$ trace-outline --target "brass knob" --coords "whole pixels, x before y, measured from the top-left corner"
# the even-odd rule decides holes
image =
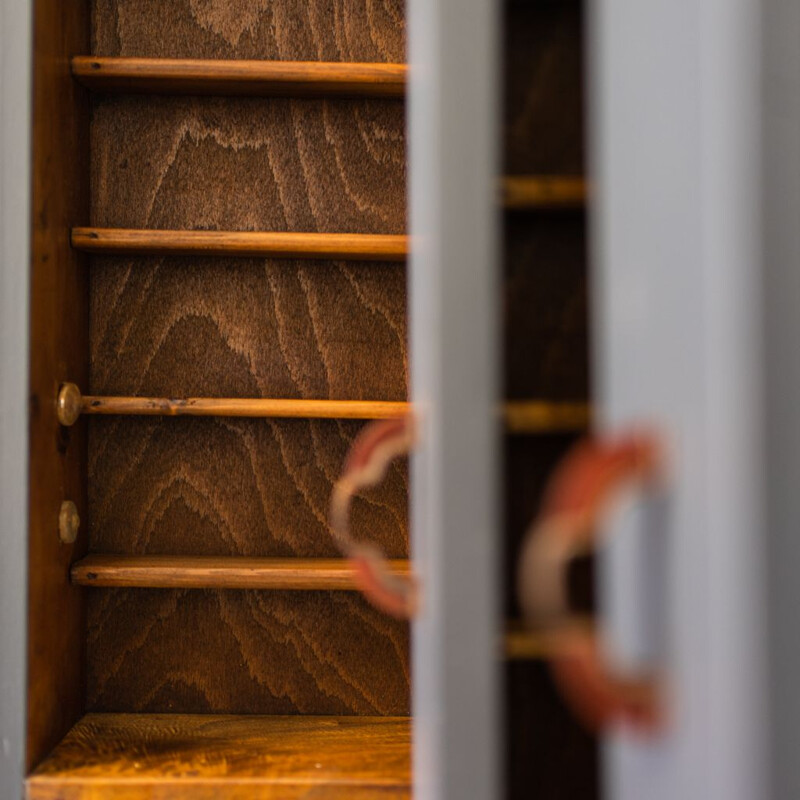
[[[57,401],[57,415],[59,423],[64,426],[71,426],[77,421],[81,413],[82,407],[82,398],[80,390],[74,383],[64,383],[59,390]]]
[[[61,503],[59,515],[59,537],[63,544],[70,544],[74,543],[77,537],[80,523],[79,515],[75,503],[69,500]]]

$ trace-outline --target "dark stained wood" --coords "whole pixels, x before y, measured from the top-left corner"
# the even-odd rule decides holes
[[[92,551],[106,554],[242,556],[277,558],[334,558],[340,555],[328,526],[328,511],[333,482],[339,477],[347,452],[363,424],[353,421],[278,420],[198,418],[95,417],[90,420],[89,515]],[[398,461],[391,467],[383,483],[354,501],[351,517],[355,537],[377,543],[391,559],[408,557],[408,476],[405,462]]]
[[[406,236],[364,234],[221,231],[136,230],[128,229],[72,228],[71,245],[80,251],[110,255],[171,255],[180,256],[191,255],[251,258],[255,257],[363,260],[372,261],[403,261],[408,253]]]
[[[391,267],[376,270],[369,262],[288,262],[186,258],[135,259],[103,257],[95,260],[90,276],[92,289],[91,328],[92,365],[91,384],[80,388],[88,394],[109,396],[200,397],[267,397],[292,399],[369,400],[405,401],[407,397],[408,359],[406,342],[405,271]]]
[[[510,176],[553,176],[571,181],[571,193],[562,194],[570,213],[530,214],[512,207],[505,213],[504,316],[504,371],[506,396],[512,400],[530,398],[591,402],[588,337],[586,222],[592,208],[585,195],[584,111],[583,106],[585,3],[556,0],[505,3],[504,64],[504,172]],[[546,664],[538,658],[549,654],[547,639],[511,628],[506,641],[506,752],[505,797],[509,800],[593,800],[600,793],[597,744],[561,701]],[[535,517],[550,473],[577,437],[573,434],[534,438],[516,437],[505,439],[504,607],[508,619],[520,616],[515,595],[517,557],[523,535]],[[578,614],[591,615],[591,565],[587,560],[570,568],[568,577],[571,605]],[[533,182],[516,186],[521,204],[535,203],[539,188]]]
[[[505,752],[507,797],[543,800],[596,800],[601,797],[598,750],[595,737],[576,721],[572,712],[563,702],[545,662],[532,660],[514,660],[506,665],[505,697],[507,746]]]
[[[586,172],[584,148],[583,77],[583,27],[582,2],[530,2],[507,5],[503,47],[505,77],[504,96],[503,155],[504,173],[511,175],[537,175],[584,176]]]
[[[345,559],[274,559],[239,557],[89,555],[72,565],[71,580],[78,585],[102,587],[233,589],[301,590],[356,590],[354,568]],[[410,563],[403,560],[388,561],[388,568],[392,574],[405,577],[410,576]]]
[[[405,58],[404,4],[402,0],[338,0],[334,5],[328,0],[282,0],[268,3],[261,0],[229,0],[199,3],[194,0],[94,0],[92,20],[92,53],[99,55],[185,58],[313,60],[355,62],[403,62]]]
[[[74,544],[63,544],[59,537],[59,513],[64,500],[73,500],[82,519],[86,520],[86,422],[67,430],[59,426],[56,414],[56,398],[60,383],[70,377],[79,381],[88,380],[88,285],[84,257],[69,247],[69,229],[88,215],[88,105],[82,88],[76,86],[69,73],[68,57],[88,47],[88,3],[38,0],[33,4],[34,20],[33,107],[33,166],[31,296],[30,427],[28,701],[26,767],[35,766],[55,745],[76,720],[82,709],[83,617],[81,591],[69,585],[69,563],[84,552],[88,538],[83,525]]]
[[[582,215],[550,214],[546,215],[509,215],[505,222],[504,311],[504,371],[506,396],[512,401],[534,398],[553,401],[586,402],[589,390],[588,311],[585,223]]]
[[[405,715],[409,713],[409,679],[408,626],[375,609],[355,592],[150,589],[86,589],[88,608],[87,661],[87,711],[111,711],[217,713]]]
[[[271,250],[255,258],[212,256],[191,249],[188,255],[93,255],[89,275],[91,289],[90,380],[79,387],[94,397],[206,398],[405,402],[407,398],[405,271],[392,264],[350,261],[353,251],[328,250],[322,260],[297,260]],[[92,108],[91,213],[77,224],[100,228],[188,232],[192,241],[233,231],[285,234],[337,232],[406,238],[404,104],[393,98],[181,97],[94,95]],[[87,705],[92,710],[263,713],[400,714],[408,712],[408,627],[382,616],[354,593],[88,588]],[[99,416],[89,419],[90,550],[99,554],[297,558],[330,558],[338,555],[326,521],[330,491],[361,424],[346,420]],[[279,0],[268,5],[250,2],[196,3],[191,0],[94,0],[92,53],[97,56],[403,63],[403,4],[394,0]],[[393,466],[384,484],[355,502],[352,521],[356,537],[377,542],[390,558],[407,558],[407,470],[402,463]]]
[[[404,104],[392,99],[332,99],[167,97],[112,95],[93,97],[91,216],[79,224],[106,228],[227,231],[346,232],[369,234],[404,234],[406,229],[406,177]]]
[[[291,800],[310,797],[331,800],[411,797],[411,724],[407,717],[190,716],[176,715],[90,714],[82,718],[56,750],[27,781],[28,800],[150,800],[157,798],[204,800]]]
[[[404,93],[407,67],[403,64],[189,59],[159,59],[88,56],[78,56],[71,59],[72,73],[79,82],[94,91],[106,92],[179,94],[272,96],[276,95],[349,96],[379,96],[402,97]]]

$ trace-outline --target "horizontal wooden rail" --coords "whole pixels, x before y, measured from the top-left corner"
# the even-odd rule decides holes
[[[504,637],[504,657],[510,661],[539,660],[548,657],[552,650],[552,640],[547,634],[519,629],[512,629],[507,631]]]
[[[189,398],[185,399],[87,396],[82,399],[82,413],[96,415],[202,416],[271,418],[338,419],[370,420],[403,417],[410,407],[404,402],[368,401],[304,400],[217,398]]]
[[[568,176],[528,176],[514,175],[503,178],[501,182],[502,203],[508,209],[529,210],[563,209],[579,209],[585,206],[587,195],[586,183],[583,178]]]
[[[90,555],[75,563],[71,570],[72,582],[78,585],[102,587],[220,589],[311,590],[355,590],[354,570],[345,559],[316,559],[192,556],[167,556]],[[410,572],[410,563],[405,560],[388,561],[390,572],[406,577]]]
[[[167,398],[82,395],[76,384],[66,383],[60,387],[57,404],[59,422],[66,427],[74,424],[81,415],[202,416],[211,417],[292,418],[311,419],[342,419],[365,420],[399,418],[410,412],[412,404],[400,401],[370,401],[303,399],[237,398]],[[514,434],[583,431],[590,425],[590,411],[587,404],[531,401],[515,401],[506,404],[503,411],[505,425],[508,432]]]
[[[76,80],[93,91],[113,93],[131,93],[270,96],[279,95],[403,97],[408,67],[404,64],[384,63],[294,62],[288,61],[182,59],[77,56],[72,59],[72,73]]]
[[[319,591],[356,591],[353,569],[345,559],[324,559],[193,556],[176,556],[168,555],[144,556],[93,554],[75,562],[71,568],[71,579],[74,585],[107,588],[213,589],[240,590]],[[504,657],[510,660],[529,660],[547,658],[556,649],[558,632],[528,630],[518,623],[510,623],[503,639]],[[387,562],[392,575],[407,577],[411,575],[411,562],[402,558]]]
[[[571,432],[575,431],[580,432],[587,430],[591,423],[591,411],[588,403],[535,401],[508,401],[504,407],[504,419],[507,432],[513,434],[529,434]]]
[[[503,639],[504,643],[504,655],[507,660],[512,661],[538,660],[552,657],[558,649],[561,642],[561,633],[558,629],[550,630],[532,630],[525,627],[520,622],[513,622],[508,625]],[[594,625],[593,619],[588,618],[580,620],[573,620],[572,624],[578,624],[587,630],[591,630]]]
[[[366,260],[383,261],[404,261],[408,251],[408,241],[405,235],[335,233],[260,232],[129,229],[118,229],[81,227],[72,229],[71,245],[81,251],[111,255],[145,255],[168,256],[192,255],[203,256]]]

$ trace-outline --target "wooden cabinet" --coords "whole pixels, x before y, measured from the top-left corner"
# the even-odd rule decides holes
[[[0,795],[36,799],[410,797],[420,800],[765,796],[773,766],[776,796],[791,796],[792,651],[781,637],[792,615],[793,442],[792,263],[796,251],[796,105],[779,90],[796,76],[781,23],[790,4],[700,3],[546,0],[273,0],[4,0],[0,5],[0,253],[0,361],[3,548],[0,568]],[[646,652],[670,680],[671,726],[643,744],[616,729],[589,734],[571,717],[547,668],[554,639],[523,628],[515,591],[516,556],[552,468],[578,437],[645,420],[675,445],[663,558],[654,567],[625,535],[599,570],[587,559],[570,573],[571,598],[583,612],[606,614],[613,649],[621,658]],[[353,534],[382,548],[391,574],[416,580],[420,603],[412,621],[387,616],[360,596],[358,571],[339,551],[328,520],[330,493],[364,424],[414,415],[416,451],[352,504]]]
[[[336,10],[324,3],[229,4],[157,3],[37,3],[34,9],[32,321],[27,795],[31,798],[125,796],[299,797],[318,790],[326,796],[408,795],[411,790],[408,625],[385,616],[362,599],[327,527],[328,495],[362,421],[406,411],[404,24],[402,3],[371,4],[355,0]],[[407,572],[407,473],[400,465],[382,489],[355,504],[355,531],[376,541]],[[59,538],[58,513],[63,501],[73,501],[81,521],[76,541]]]
[[[477,18],[454,21],[448,4],[407,8],[401,3],[36,2],[33,4],[26,791],[31,798],[407,796],[411,790],[412,674],[418,731],[417,764],[441,752],[434,772],[462,760],[454,716],[437,732],[426,721],[446,690],[450,675],[429,668],[443,640],[462,648],[463,689],[476,699],[458,711],[486,721],[484,754],[460,770],[460,781],[483,794],[507,770],[510,798],[569,778],[553,764],[539,737],[556,724],[568,740],[570,771],[595,786],[592,746],[561,708],[539,661],[548,643],[521,630],[513,594],[514,550],[533,510],[543,475],[576,434],[587,429],[585,187],[580,3],[508,4],[503,12],[474,2]],[[357,500],[353,510],[354,534],[383,548],[395,575],[416,572],[424,586],[413,666],[407,625],[372,608],[356,591],[353,568],[342,558],[328,527],[328,497],[353,439],[365,422],[417,412],[421,423],[413,480],[405,464],[393,466],[384,484]],[[406,129],[424,151],[439,147],[440,194],[433,196],[429,171],[410,190],[424,196],[408,223]],[[409,542],[409,490],[420,522],[452,484],[469,497],[430,517]],[[484,53],[460,79],[445,59],[450,35]],[[456,564],[478,571],[465,603],[449,601],[436,619]],[[450,470],[458,447],[487,448],[479,470],[463,480]],[[468,686],[479,672],[498,686],[507,659],[505,712],[492,691],[480,698]],[[449,116],[441,92],[471,86],[471,97]],[[451,226],[443,218],[470,194],[478,201]],[[448,632],[460,616],[481,622],[459,640]],[[431,542],[443,532],[444,562],[430,567]],[[445,460],[435,463],[433,440],[448,426]],[[458,341],[435,329],[437,318],[465,332]],[[476,347],[471,371],[457,364],[471,338]],[[502,462],[507,490],[501,499],[492,472]],[[472,537],[492,553],[483,560],[465,544]],[[501,723],[509,743],[503,765],[497,751]],[[416,30],[410,72],[405,41]],[[410,350],[408,307],[417,330]]]

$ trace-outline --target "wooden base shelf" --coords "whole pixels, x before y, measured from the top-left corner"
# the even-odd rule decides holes
[[[262,800],[291,800],[312,797],[324,800],[364,799],[378,797],[409,798],[411,793],[411,723],[407,717],[232,716],[155,714],[89,714],[83,717],[26,781],[27,800],[198,800],[241,800],[246,797]]]
[[[581,177],[565,176],[536,176],[513,175],[504,177],[501,184],[502,202],[505,208],[512,210],[534,210],[583,209],[587,199],[587,189],[585,180]]]
[[[409,249],[406,235],[376,234],[180,230],[130,229],[80,227],[72,229],[71,239],[72,247],[80,251],[108,255],[174,256],[203,256],[241,258],[328,259],[382,261],[404,261]]]
[[[286,61],[146,58],[79,56],[71,60],[73,78],[95,92],[204,95],[297,96],[351,96],[400,97],[404,96],[407,71],[406,64],[382,63],[295,62]]]
[[[157,555],[153,556],[103,555],[88,555],[74,564],[71,570],[72,582],[78,585],[102,587],[212,589],[308,590],[355,590],[354,571],[345,559],[321,559],[189,556]],[[410,575],[410,562],[403,560],[391,560],[388,567],[395,575],[406,576]]]

